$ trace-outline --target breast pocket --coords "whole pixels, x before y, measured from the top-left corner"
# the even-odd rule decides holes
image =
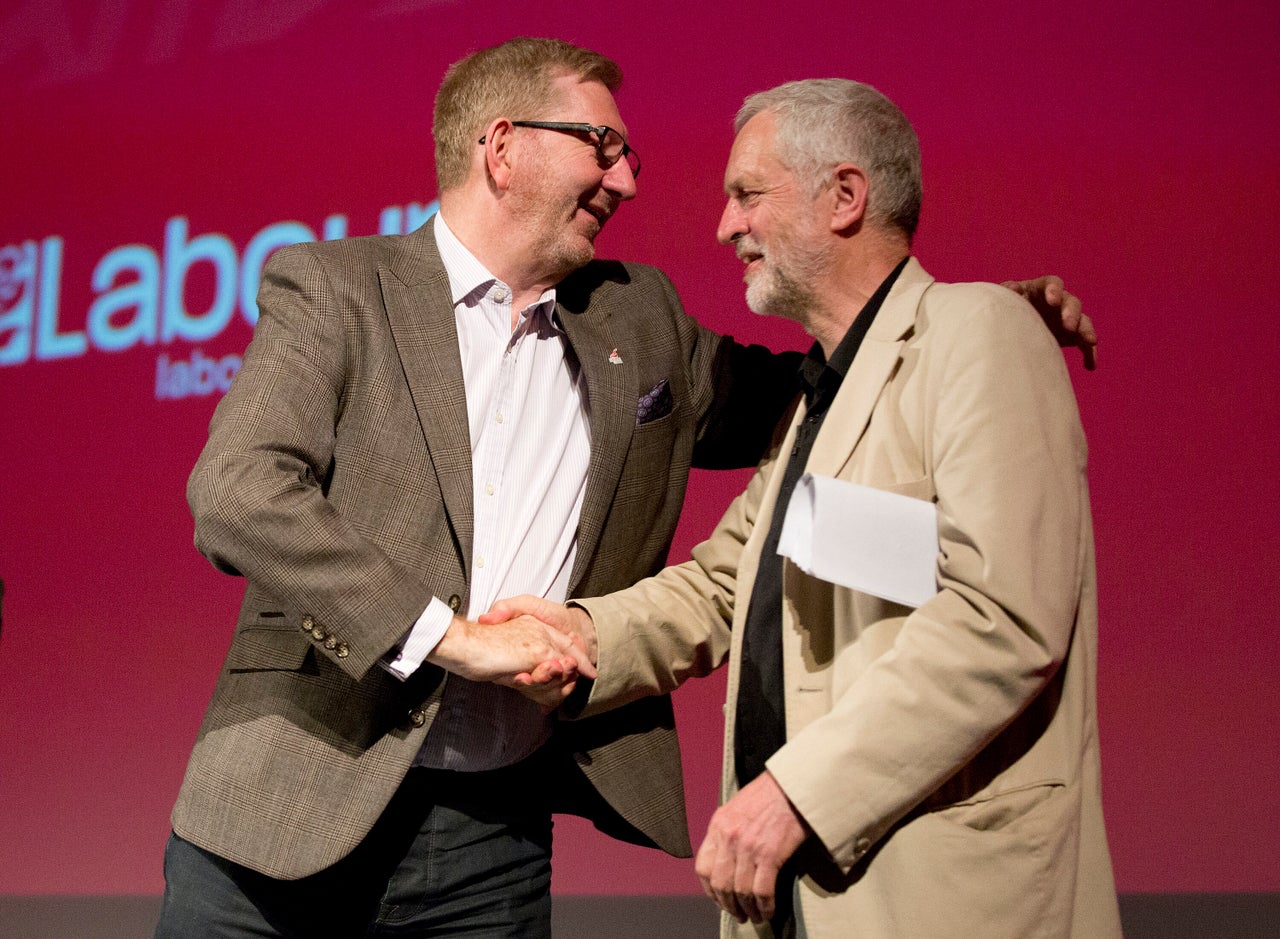
[[[929,502],[934,502],[936,495],[932,478],[928,476],[923,476],[918,478],[889,484],[871,483],[874,488],[893,493]]]
[[[671,460],[678,428],[677,422],[678,414],[675,410],[660,417],[634,427],[628,454],[629,464],[638,459],[646,465],[646,472],[650,472],[656,465],[664,470]]]

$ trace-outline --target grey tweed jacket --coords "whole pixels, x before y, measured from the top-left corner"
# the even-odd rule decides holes
[[[218,569],[246,578],[246,592],[231,645],[197,739],[171,820],[178,835],[222,856],[274,877],[299,879],[343,858],[367,833],[404,777],[437,712],[445,674],[429,665],[402,683],[376,665],[435,596],[465,606],[473,535],[471,457],[460,358],[447,276],[428,226],[412,234],[301,244],[279,250],[264,269],[259,298],[260,318],[239,374],[212,418],[210,436],[187,485],[198,547]],[[605,261],[592,263],[558,285],[558,313],[585,379],[591,416],[592,451],[570,596],[607,594],[661,569],[677,522],[690,466],[751,466],[768,446],[770,431],[795,391],[795,358],[736,344],[704,329],[684,313],[669,279],[651,267]],[[566,753],[556,791],[587,793],[559,809],[589,816],[605,831],[679,855],[690,854],[674,722],[669,698],[656,696],[599,717],[557,725],[557,750]]]

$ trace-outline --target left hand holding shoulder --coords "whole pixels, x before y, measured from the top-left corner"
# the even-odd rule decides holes
[[[1096,368],[1096,348],[1098,340],[1096,330],[1090,318],[1083,314],[1080,299],[1067,291],[1061,278],[1053,275],[1047,275],[1031,280],[1006,282],[1001,285],[1027,299],[1037,311],[1061,347],[1080,347],[1083,356],[1085,368],[1091,370]]]

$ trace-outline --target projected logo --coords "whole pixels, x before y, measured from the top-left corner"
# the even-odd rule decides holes
[[[61,315],[64,241],[57,235],[0,247],[0,367],[19,366],[33,362],[76,359],[95,352],[116,353],[135,348],[214,342],[232,323],[237,313],[250,325],[257,322],[256,294],[262,269],[272,251],[290,244],[317,240],[317,232],[297,221],[282,221],[267,225],[249,239],[242,252],[222,233],[191,234],[188,218],[176,215],[165,223],[163,245],[128,244],[113,249],[98,261],[89,280],[93,296],[83,318],[83,329],[67,325],[82,318]],[[238,354],[214,358],[193,347],[184,359],[163,352],[156,360],[154,391],[156,399],[175,399],[226,392],[242,361]],[[422,225],[438,209],[438,202],[387,207],[379,215],[379,234],[404,234]],[[318,237],[329,240],[348,236],[348,217],[333,214],[325,219]],[[189,290],[193,275],[201,280],[203,291]],[[195,309],[189,307],[193,296],[200,296]]]
[[[49,334],[51,327],[56,333],[56,314],[58,299],[62,244],[61,238],[51,237],[38,244],[32,241],[0,248],[0,365],[19,364],[28,360],[34,353],[37,358],[52,358],[67,354],[79,354],[85,350],[81,344],[78,351],[62,352],[55,336]],[[51,272],[52,276],[40,278],[40,271]],[[37,295],[41,296],[42,304],[37,306]]]

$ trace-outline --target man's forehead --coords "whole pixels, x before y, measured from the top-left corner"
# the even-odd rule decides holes
[[[554,83],[559,94],[554,106],[563,109],[577,109],[583,113],[574,115],[566,114],[563,119],[579,119],[594,123],[604,123],[626,136],[626,129],[612,93],[599,81],[581,79],[574,75],[564,75],[557,78]]]
[[[724,184],[726,191],[755,183],[788,171],[777,158],[774,142],[774,119],[771,112],[762,112],[749,120],[735,136],[726,167]]]

